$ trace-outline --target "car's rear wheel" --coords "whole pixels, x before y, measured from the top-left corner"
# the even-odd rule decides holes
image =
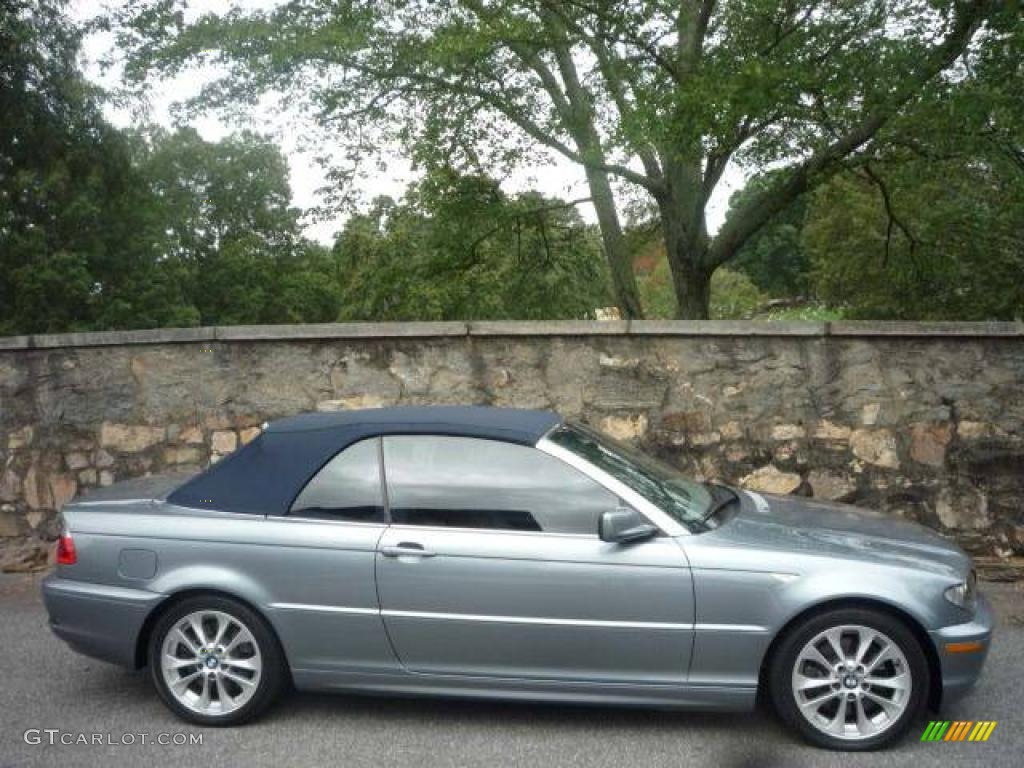
[[[283,656],[276,638],[264,619],[242,603],[228,598],[211,595],[191,597],[171,606],[158,621],[151,636],[149,648],[149,666],[157,690],[168,707],[185,720],[205,725],[237,725],[255,717],[276,699],[286,679]]]
[[[813,744],[833,749],[857,751],[884,747],[899,739],[921,714],[928,699],[929,676],[926,658],[918,640],[902,621],[883,612],[865,609],[837,609],[808,618],[786,635],[774,655],[770,672],[770,691],[776,710],[787,723]]]

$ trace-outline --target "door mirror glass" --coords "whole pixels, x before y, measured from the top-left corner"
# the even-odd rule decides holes
[[[659,529],[648,522],[638,513],[630,509],[619,509],[602,513],[599,519],[598,534],[602,541],[613,543],[628,543],[652,538],[658,534]]]

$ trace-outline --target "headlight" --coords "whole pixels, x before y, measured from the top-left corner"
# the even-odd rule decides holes
[[[952,586],[945,590],[944,595],[947,600],[955,605],[966,610],[973,610],[975,606],[976,592],[976,572],[972,569],[967,580],[963,583]]]

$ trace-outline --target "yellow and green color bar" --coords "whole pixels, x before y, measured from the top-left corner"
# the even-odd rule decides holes
[[[976,741],[980,742],[988,741],[998,721],[931,721],[922,736],[920,741]]]

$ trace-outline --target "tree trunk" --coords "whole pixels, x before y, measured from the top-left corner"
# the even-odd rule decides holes
[[[672,270],[674,288],[677,301],[676,319],[710,319],[710,284],[712,272],[694,262],[685,254],[677,256],[677,267]]]
[[[606,172],[588,168],[586,174],[590,193],[596,213],[610,271],[616,302],[624,319],[643,318],[643,312],[632,264],[623,235],[612,190]]]
[[[714,268],[709,266],[708,252],[709,244],[704,215],[704,200],[700,186],[699,163],[672,164],[666,177],[667,191],[658,202],[667,259],[671,271],[677,304],[676,319],[709,319],[710,281]]]

